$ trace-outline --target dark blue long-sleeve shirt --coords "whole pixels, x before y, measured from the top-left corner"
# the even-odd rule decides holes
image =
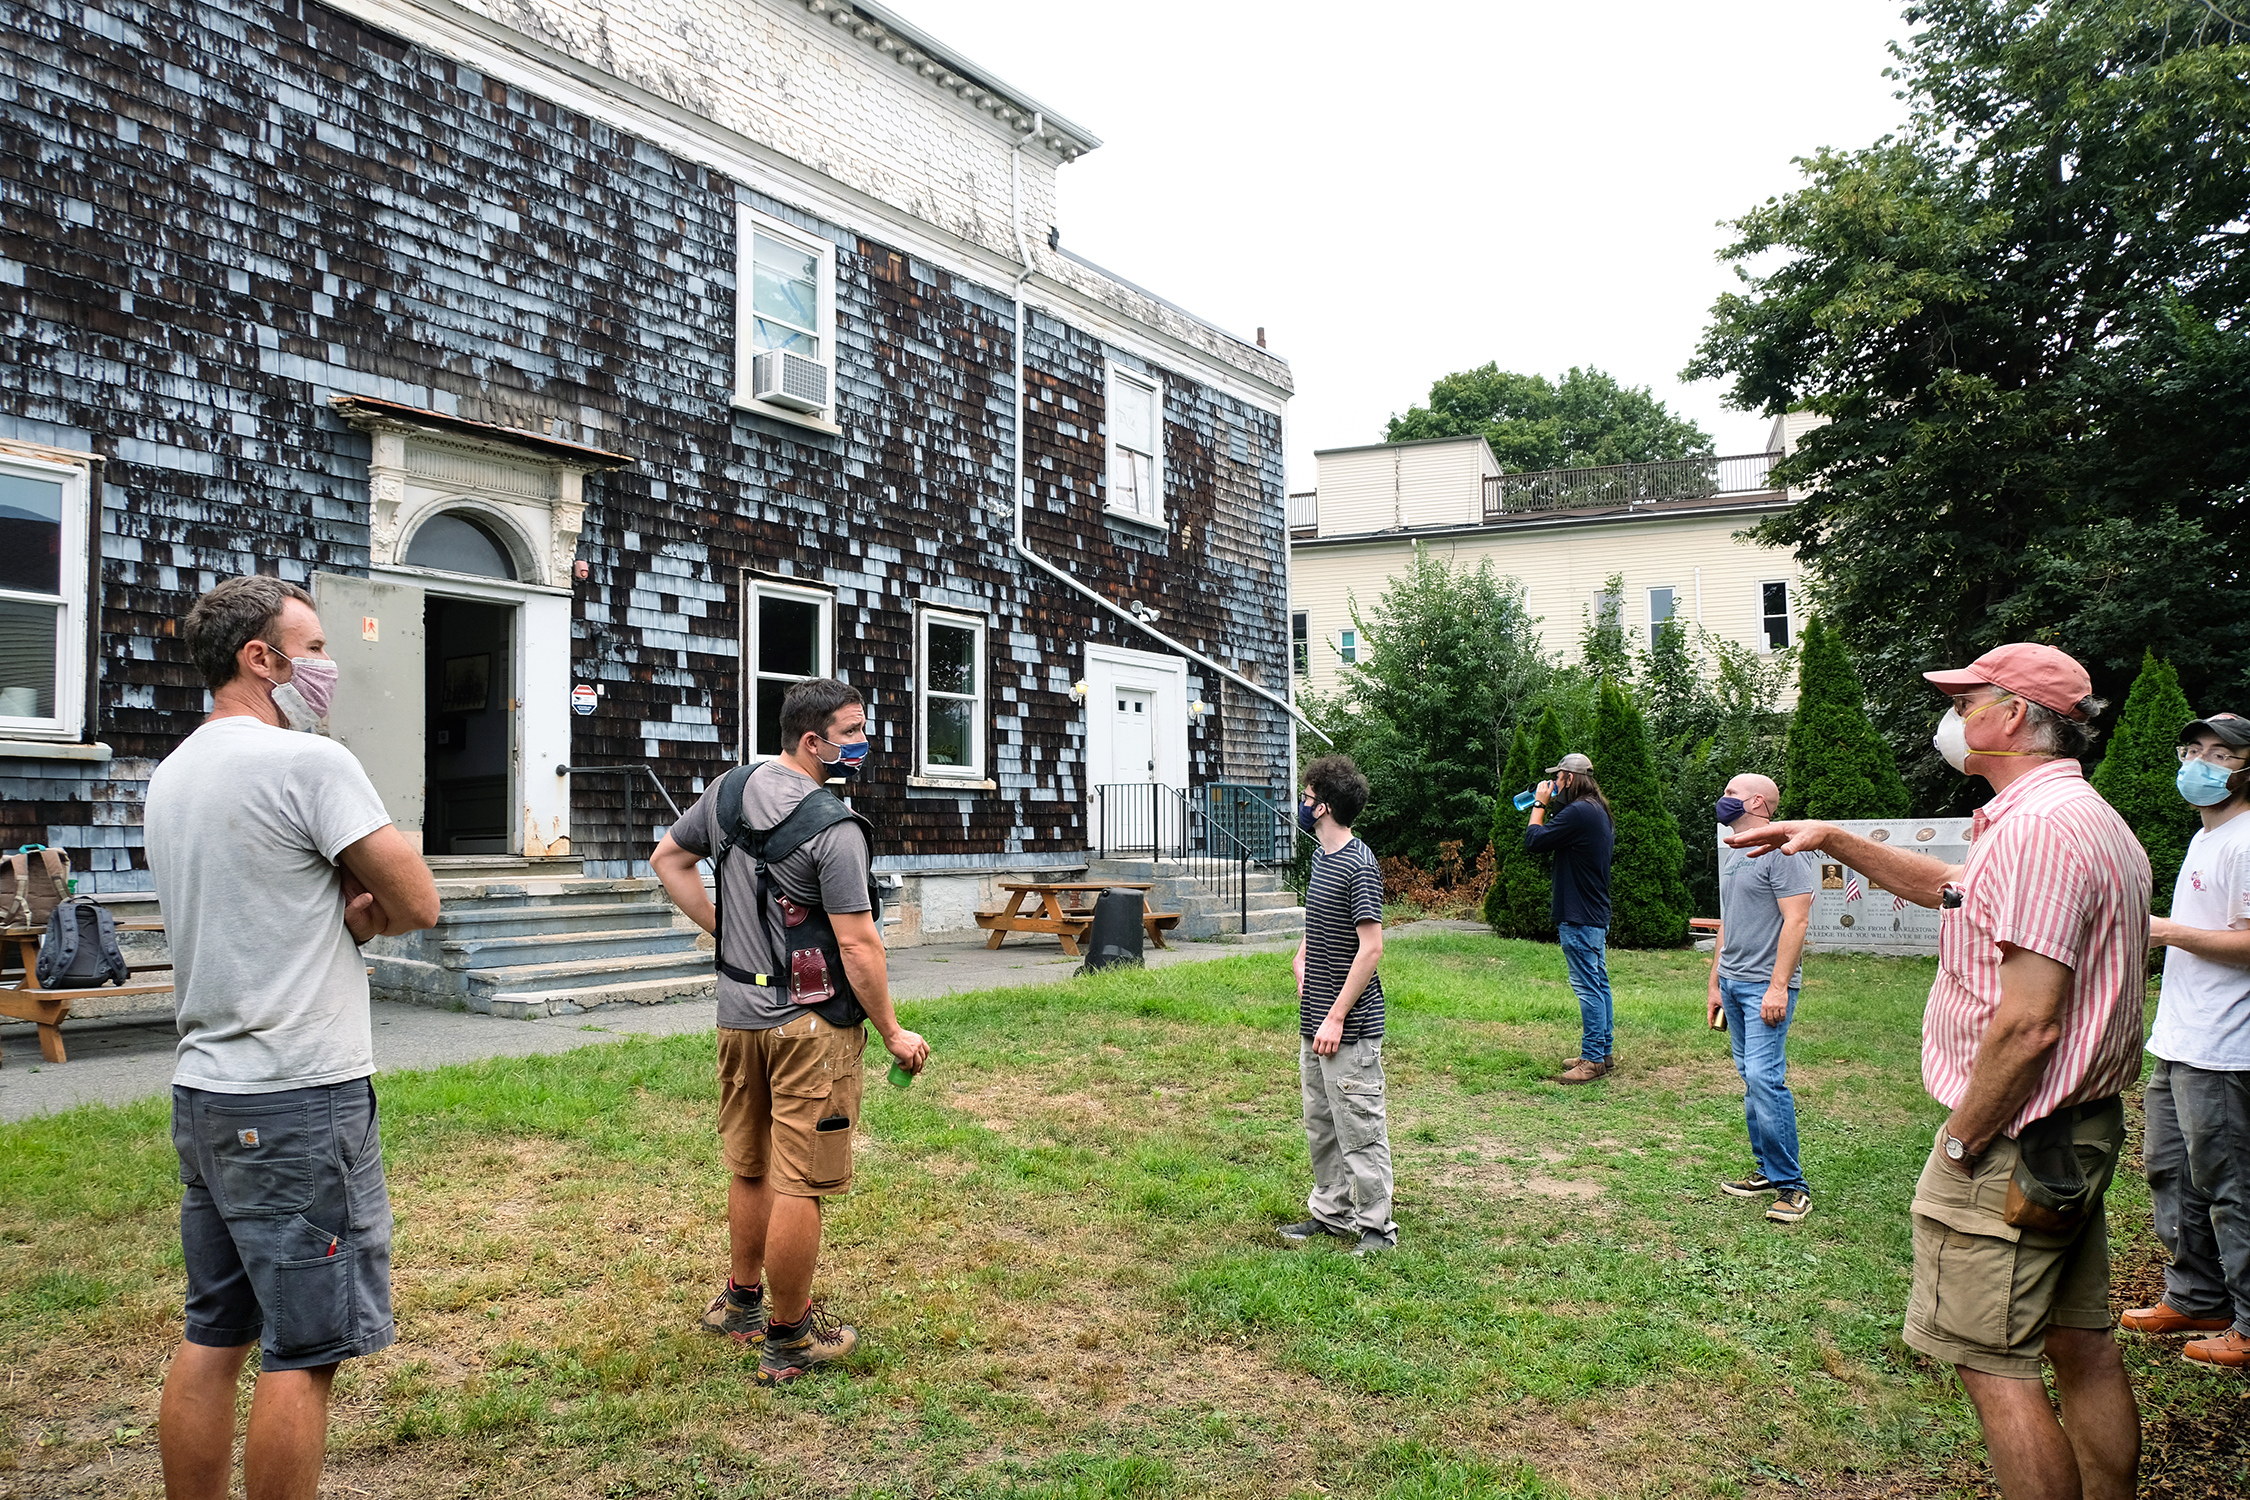
[[[1599,804],[1588,799],[1572,802],[1553,812],[1543,826],[1527,826],[1524,839],[1525,849],[1554,856],[1551,905],[1552,919],[1559,925],[1581,925],[1605,928],[1611,923],[1610,872],[1615,840],[1613,822]]]

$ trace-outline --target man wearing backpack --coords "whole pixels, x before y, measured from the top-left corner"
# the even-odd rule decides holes
[[[701,1317],[704,1330],[761,1346],[757,1381],[765,1386],[786,1382],[851,1353],[857,1332],[816,1311],[810,1299],[821,1235],[821,1197],[848,1191],[861,1102],[865,1021],[872,1021],[887,1050],[908,1072],[921,1072],[930,1051],[923,1038],[900,1027],[891,1003],[872,874],[871,830],[824,787],[828,779],[854,777],[868,753],[867,718],[859,691],[833,679],[811,679],[792,685],[782,703],[782,755],[721,778],[682,817],[650,856],[652,869],[682,913],[717,937],[719,1132],[729,1173],[730,1280]],[[716,909],[697,871],[698,860],[716,854]]]
[[[179,1043],[173,1093],[186,1290],[184,1339],[165,1377],[159,1421],[160,1456],[168,1497],[222,1500],[229,1492],[238,1376],[253,1345],[263,1345],[241,1462],[250,1496],[313,1497],[323,1462],[330,1390],[338,1364],[395,1342],[390,1292],[391,1225],[374,1094],[369,983],[358,943],[435,925],[440,906],[431,871],[393,823],[359,762],[342,745],[308,731],[323,718],[338,681],[310,595],[272,576],[223,580],[193,605],[180,633],[212,696],[210,717],[157,766],[146,797],[144,839],[175,965]]]

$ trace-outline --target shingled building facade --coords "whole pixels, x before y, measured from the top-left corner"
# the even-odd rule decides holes
[[[199,722],[207,701],[175,633],[191,599],[224,575],[263,570],[313,588],[345,676],[331,731],[362,756],[400,823],[431,854],[576,855],[596,874],[630,870],[671,815],[644,778],[627,804],[627,767],[645,765],[681,805],[728,765],[772,748],[771,710],[793,677],[833,672],[868,694],[878,754],[855,797],[877,819],[914,928],[957,925],[994,876],[1084,863],[1093,787],[1113,780],[1287,785],[1293,746],[1287,713],[1254,685],[1288,684],[1282,424],[1290,377],[1282,362],[1055,248],[1054,172],[1096,142],[873,5],[761,0],[712,10],[677,0],[338,0],[7,0],[0,156],[0,653],[0,842],[66,846],[96,892],[146,890],[137,808],[150,768]],[[1013,546],[1018,427],[1029,547],[1239,682],[1041,575]],[[1012,378],[1019,246],[1029,246],[1023,418]]]

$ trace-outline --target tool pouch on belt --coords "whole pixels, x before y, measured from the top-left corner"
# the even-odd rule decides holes
[[[2060,1110],[2025,1127],[2017,1137],[2019,1156],[2008,1187],[2003,1217],[2010,1226],[2051,1234],[2070,1234],[2084,1224],[2100,1201],[2113,1175],[2124,1140],[2122,1099],[2113,1096]]]

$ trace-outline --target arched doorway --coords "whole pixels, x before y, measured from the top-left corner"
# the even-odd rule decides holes
[[[430,572],[424,591],[425,854],[440,856],[509,854],[512,829],[510,788],[515,758],[513,696],[519,611],[514,603],[452,593],[441,576],[514,582],[521,576],[507,527],[464,506],[425,515],[414,528],[401,562]]]

